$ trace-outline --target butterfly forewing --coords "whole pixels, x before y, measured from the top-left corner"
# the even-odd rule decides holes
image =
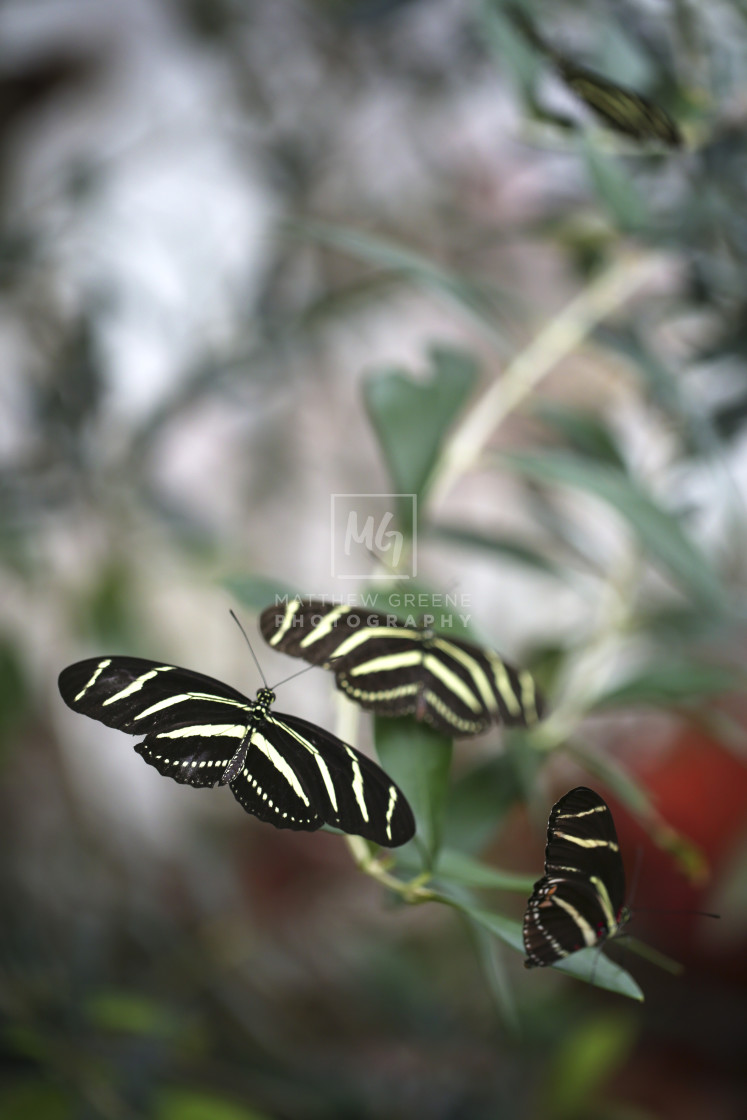
[[[210,786],[223,782],[223,775],[246,736],[254,704],[235,689],[209,677],[173,666],[130,657],[107,657],[86,660],[67,667],[59,676],[60,693],[69,707],[118,730],[146,737],[134,749],[161,773],[183,784]]]
[[[536,883],[525,914],[523,931],[528,967],[552,964],[581,948],[594,945],[617,933],[621,925],[625,894],[625,876],[612,814],[601,797],[587,787],[577,787],[558,801],[551,811],[548,826],[544,876]]]
[[[269,712],[274,694],[261,689],[256,702],[213,678],[176,667],[133,658],[105,657],[77,663],[62,671],[58,682],[63,699],[73,709],[120,730],[146,736],[134,749],[161,773],[183,783],[202,787],[228,783],[245,810],[283,829],[314,830],[326,823],[392,848],[407,841],[414,833],[414,819],[405,797],[378,766],[340,740],[306,721]]]
[[[483,650],[471,643],[405,624],[394,616],[343,605],[328,606],[321,600],[294,599],[281,606],[268,607],[260,617],[260,629],[268,643],[281,651],[333,670],[338,687],[363,707],[387,716],[413,715],[446,734],[461,736],[478,734],[496,722],[526,726],[536,721],[541,715],[541,702],[529,673],[516,670],[490,650]]]

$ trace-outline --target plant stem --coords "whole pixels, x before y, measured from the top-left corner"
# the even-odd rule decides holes
[[[529,344],[506,367],[503,375],[493,383],[459,423],[445,446],[431,482],[429,502],[433,507],[440,502],[463,474],[474,466],[491,436],[500,425],[561,360],[576,349],[590,334],[599,323],[621,306],[661,268],[661,258],[635,254],[616,262],[590,284],[541,330]]]

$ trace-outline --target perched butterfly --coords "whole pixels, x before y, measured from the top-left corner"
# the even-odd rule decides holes
[[[646,141],[653,140],[675,147],[682,146],[682,136],[674,120],[659,106],[636,91],[614,82],[555,53],[553,59],[562,78],[572,91],[579,97],[611,127],[638,140]]]
[[[83,660],[64,669],[59,677],[59,691],[68,707],[116,729],[145,738],[134,749],[161,773],[180,783],[203,787],[228,784],[245,811],[280,828],[313,831],[327,824],[391,848],[403,844],[414,835],[415,825],[411,809],[400,790],[375,763],[325,730],[300,718],[270,711],[276,696],[269,688],[260,689],[254,702],[230,686],[197,672],[133,657],[115,656]]]
[[[412,715],[446,734],[460,736],[476,735],[495,723],[527,726],[541,718],[542,704],[530,673],[511,667],[495,652],[464,641],[405,624],[394,617],[348,606],[326,604],[323,600],[294,598],[282,606],[270,606],[261,613],[259,624],[264,638],[273,648],[334,671],[337,686],[363,707],[388,716]]]
[[[596,945],[618,934],[630,916],[625,905],[625,876],[612,814],[604,801],[597,793],[585,787],[578,787],[565,794],[553,807],[549,816],[544,876],[535,883],[524,918],[523,939],[527,957],[524,963],[527,968],[551,965],[580,949]]]
[[[546,41],[525,11],[514,4],[508,4],[506,11],[528,42],[552,63],[567,86],[595,112],[609,126],[638,140],[645,141],[655,140],[676,148],[682,145],[682,136],[676,123],[660,106],[641,94],[574,62]]]

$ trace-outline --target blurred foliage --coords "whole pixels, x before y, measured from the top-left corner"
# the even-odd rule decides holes
[[[500,0],[454,5],[397,0],[311,0],[264,5],[234,0],[144,4],[188,56],[191,73],[219,73],[222,112],[209,103],[212,140],[226,139],[247,188],[260,178],[272,200],[261,226],[265,255],[254,276],[234,277],[223,307],[145,405],[129,407],[113,373],[127,297],[98,267],[106,246],[92,221],[142,148],[161,148],[163,133],[116,132],[102,145],[73,119],[75,143],[54,155],[43,137],[118,67],[81,32],[78,49],[6,60],[0,79],[0,285],[3,343],[0,566],[7,612],[0,635],[2,953],[0,1114],[5,1118],[211,1120],[421,1117],[425,1120],[678,1115],[657,1104],[683,1086],[696,1116],[698,1086],[742,1115],[743,974],[723,951],[716,968],[675,981],[586,950],[531,978],[520,968],[522,905],[540,871],[550,793],[579,770],[665,851],[669,879],[703,881],[711,859],[732,859],[733,835],[709,846],[697,829],[722,817],[719,799],[703,804],[697,775],[688,789],[689,827],[674,828],[664,799],[651,796],[641,755],[661,724],[717,727],[727,749],[743,760],[744,516],[745,359],[747,10],[743,4],[522,3],[545,42],[667,108],[685,137],[682,152],[644,145],[593,122]],[[379,465],[369,487],[419,495],[419,580],[370,584],[387,611],[421,618],[449,606],[435,555],[494,581],[521,576],[527,599],[549,604],[546,633],[524,632],[510,657],[532,669],[548,699],[548,718],[536,728],[457,747],[408,721],[373,721],[376,751],[414,804],[419,836],[387,857],[354,844],[354,856],[380,889],[339,863],[337,837],[285,837],[244,821],[194,817],[164,849],[133,827],[123,843],[96,781],[78,789],[67,740],[53,686],[59,663],[105,648],[162,656],[194,619],[184,605],[198,589],[221,588],[253,611],[294,590],[300,556],[316,580],[320,536],[304,530],[332,489],[352,492]],[[430,312],[417,361],[379,351],[353,389],[325,372],[332,339],[396,330],[402,321]],[[505,650],[489,597],[452,628]],[[187,435],[181,457],[200,466],[180,488],[170,472],[181,435],[201,430],[226,443],[212,459]],[[659,1092],[639,1088],[652,1074],[640,1054],[662,1055],[661,1042],[682,1057]],[[348,445],[343,408],[353,409],[378,459]],[[739,846],[723,909],[735,895],[745,856]],[[562,625],[569,596],[586,607],[578,623]],[[189,300],[199,310],[203,291],[196,268]],[[365,733],[347,709],[339,729]],[[631,998],[606,1000],[587,983]],[[71,27],[89,17],[70,2]],[[218,411],[235,426],[209,427]]]

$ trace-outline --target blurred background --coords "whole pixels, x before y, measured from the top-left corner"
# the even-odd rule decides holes
[[[593,118],[497,0],[136,0],[117,6],[86,0],[5,0],[0,7],[0,549],[1,1117],[175,1120],[545,1118],[736,1120],[744,1115],[747,1026],[747,794],[744,683],[747,455],[747,5],[607,0],[520,4],[555,48],[652,98],[680,123],[683,149],[642,145]],[[131,740],[67,710],[56,689],[60,668],[85,656],[121,652],[188,666],[254,694],[258,675],[228,611],[235,607],[254,636],[256,612],[284,590],[342,596],[362,588],[332,575],[331,494],[419,493],[418,589],[457,596],[471,632],[537,674],[552,714],[533,735],[493,733],[457,746],[443,829],[454,851],[532,880],[541,874],[548,808],[570,786],[589,783],[611,802],[630,879],[641,851],[635,905],[720,911],[720,923],[686,913],[639,913],[632,932],[686,967],[678,976],[627,953],[622,959],[647,998],[640,1003],[547,970],[523,971],[521,956],[442,905],[407,906],[359,871],[339,836],[281,833],[243,814],[227,790],[194,790],[165,780],[133,754]],[[343,708],[328,676],[317,669],[281,687],[278,704],[374,749],[370,717]],[[481,907],[520,920],[528,888],[475,895]],[[255,640],[271,684],[298,667]]]

